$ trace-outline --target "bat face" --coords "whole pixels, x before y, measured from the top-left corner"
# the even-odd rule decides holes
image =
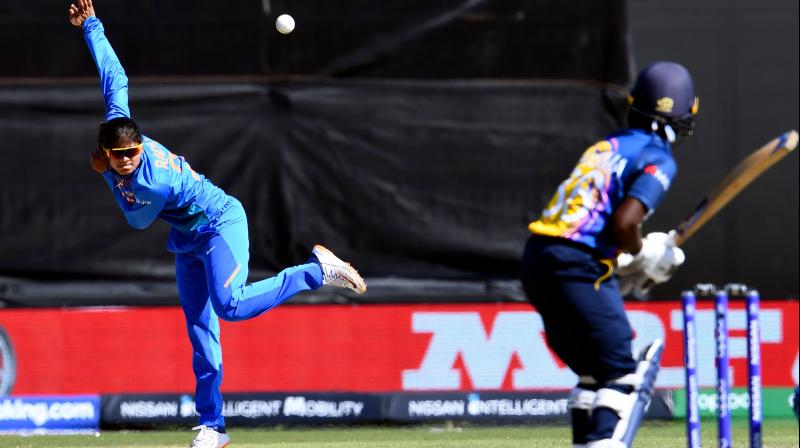
[[[716,214],[745,188],[769,168],[796,148],[798,141],[798,132],[791,130],[772,140],[756,150],[731,170],[720,182],[671,233],[677,246],[684,242]]]

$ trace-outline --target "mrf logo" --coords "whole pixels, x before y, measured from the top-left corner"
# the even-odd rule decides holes
[[[547,347],[542,336],[544,329],[541,319],[536,312],[501,312],[497,314],[489,332],[485,327],[478,312],[416,312],[412,318],[412,330],[416,333],[432,333],[431,341],[419,368],[404,370],[402,374],[403,390],[459,390],[470,386],[476,389],[502,389],[509,369],[512,389],[520,389],[557,387],[575,382],[576,376],[565,366],[559,366]],[[459,357],[462,361],[464,372],[472,384],[461,384],[461,369],[453,368]],[[513,355],[517,357],[521,367],[510,369]]]
[[[411,331],[432,336],[417,368],[401,370],[402,390],[463,390],[478,389],[495,390],[562,389],[573,387],[578,377],[560,362],[545,344],[543,323],[538,313],[531,311],[506,311],[497,313],[493,319],[482,319],[480,312],[416,312],[412,314]],[[663,319],[656,313],[640,310],[629,310],[626,314],[635,334],[631,349],[636,353],[656,338],[666,339],[667,332],[683,332],[683,318],[680,308],[670,310],[669,317]],[[698,348],[697,359],[713,360],[715,351],[714,330],[715,321],[713,308],[697,312],[696,319]],[[783,340],[783,318],[781,309],[761,310],[761,344],[781,344]],[[731,359],[746,359],[746,344],[744,333],[747,323],[744,310],[730,310],[729,315],[729,329],[743,334],[730,337],[729,354]],[[657,382],[658,387],[672,388],[685,387],[684,367],[679,345],[672,345],[673,359],[681,359],[677,363],[662,365]],[[702,387],[713,387],[717,381],[713,362],[697,363],[698,385]],[[735,378],[745,377],[746,373],[731,370],[731,384],[737,384]]]

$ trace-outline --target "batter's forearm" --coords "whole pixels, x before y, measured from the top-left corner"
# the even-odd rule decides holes
[[[642,242],[641,227],[637,224],[630,224],[623,226],[615,226],[613,232],[616,244],[623,251],[635,255],[641,250]]]
[[[611,220],[611,232],[616,246],[625,252],[636,255],[641,249],[642,243],[641,225],[648,210],[641,201],[635,198],[628,196],[623,199],[613,214]]]

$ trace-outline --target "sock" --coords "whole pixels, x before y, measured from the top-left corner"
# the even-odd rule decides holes
[[[590,432],[589,419],[589,411],[584,409],[571,409],[571,422],[573,438],[573,444],[585,444],[587,441],[587,436]]]

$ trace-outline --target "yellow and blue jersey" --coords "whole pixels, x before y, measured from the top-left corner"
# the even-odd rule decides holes
[[[535,234],[568,239],[587,245],[604,256],[613,257],[618,251],[610,232],[608,224],[615,209],[624,197],[629,196],[639,200],[651,214],[663,199],[677,170],[669,144],[655,133],[637,129],[631,129],[618,132],[591,146],[584,153],[568,178],[563,181],[537,220],[529,224],[529,230]]]
[[[159,217],[173,227],[172,239],[190,239],[189,234],[218,214],[231,198],[221,189],[193,170],[183,157],[173,154],[162,145],[145,136],[140,164],[134,172],[124,177],[109,169],[102,175],[113,192],[117,203],[131,226],[140,229],[146,228]],[[106,111],[106,120],[131,116],[128,103],[128,79],[122,66],[106,37],[101,21],[94,16],[87,19],[83,26],[85,39],[98,68]]]

